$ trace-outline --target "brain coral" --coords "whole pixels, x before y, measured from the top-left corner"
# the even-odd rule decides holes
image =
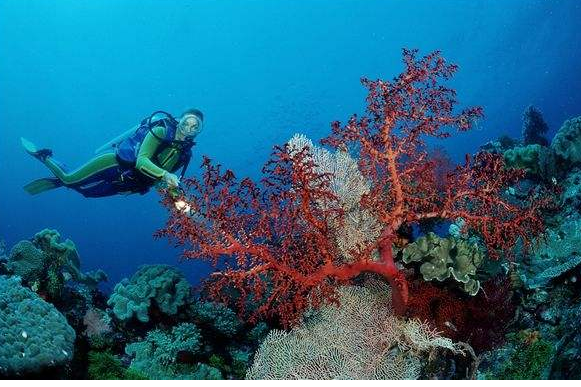
[[[124,279],[116,285],[112,294],[108,301],[108,305],[113,307],[113,311],[116,317],[121,320],[129,320],[135,316],[140,322],[149,322],[148,312],[153,300],[161,312],[170,315],[176,314],[179,307],[185,304],[190,293],[190,286],[181,272],[168,265],[144,265],[134,274],[130,280]]]
[[[64,316],[51,305],[40,298],[35,293],[21,285],[18,277],[10,277],[0,276],[0,374],[19,374],[39,371],[46,367],[63,364],[71,360],[73,353],[73,345],[75,338],[75,332],[68,324]]]

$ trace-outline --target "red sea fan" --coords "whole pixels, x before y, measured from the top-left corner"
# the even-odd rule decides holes
[[[465,228],[479,233],[493,259],[510,250],[520,238],[526,247],[543,228],[538,212],[545,202],[530,200],[523,206],[504,199],[504,190],[523,176],[520,171],[505,170],[501,157],[482,153],[446,174],[446,185],[437,180],[440,164],[431,157],[425,146],[425,137],[443,138],[451,135],[451,130],[468,130],[474,121],[482,115],[480,107],[473,107],[455,114],[456,93],[440,83],[453,75],[457,67],[446,62],[437,51],[419,59],[416,51],[403,50],[405,71],[392,81],[362,79],[362,84],[368,88],[367,113],[362,117],[353,116],[344,127],[338,122],[332,123],[332,133],[322,143],[343,150],[350,150],[358,160],[360,173],[370,182],[370,191],[361,198],[360,206],[382,225],[379,237],[350,251],[351,261],[342,261],[336,245],[337,228],[330,225],[341,224],[344,214],[329,183],[330,175],[317,172],[308,148],[291,152],[288,146],[277,147],[264,168],[265,177],[260,185],[248,179],[238,180],[230,170],[225,172],[205,158],[203,177],[186,181],[186,193],[183,199],[191,205],[194,217],[174,210],[173,199],[166,197],[166,203],[171,210],[167,226],[156,235],[169,237],[185,248],[184,257],[188,259],[209,259],[220,268],[213,276],[210,292],[216,299],[230,298],[226,289],[235,289],[239,308],[243,309],[250,301],[258,305],[253,316],[278,316],[285,325],[296,322],[306,307],[336,300],[335,287],[365,272],[377,273],[390,282],[396,311],[403,314],[409,296],[407,282],[393,260],[392,247],[399,239],[401,230],[426,221],[464,219]]]
[[[497,348],[504,342],[508,327],[515,315],[516,310],[508,279],[497,279],[489,281],[483,285],[483,289],[474,297],[468,297],[464,294],[457,293],[453,290],[438,287],[434,285],[423,281],[415,284],[410,290],[412,295],[408,307],[408,315],[427,322],[441,332],[443,336],[470,344],[475,351],[479,353]]]

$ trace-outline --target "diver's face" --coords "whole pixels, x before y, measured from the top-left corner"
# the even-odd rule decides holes
[[[182,116],[178,125],[179,130],[185,137],[189,138],[193,138],[197,136],[202,130],[202,126],[203,122],[195,115],[189,114],[185,114],[187,115]]]

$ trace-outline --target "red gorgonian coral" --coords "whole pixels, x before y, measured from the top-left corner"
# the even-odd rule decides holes
[[[483,290],[473,297],[468,296],[453,289],[447,289],[425,281],[417,281],[411,284],[410,289],[411,293],[407,312],[408,316],[424,321],[447,337],[455,341],[467,342],[475,350],[477,354],[494,349],[502,344],[511,322],[515,316],[516,310],[509,282],[506,278],[499,277],[483,283]]]
[[[425,145],[426,137],[446,138],[453,129],[465,131],[482,115],[481,108],[472,107],[455,114],[456,92],[440,84],[455,73],[457,66],[446,62],[437,51],[418,59],[416,50],[403,50],[404,72],[391,81],[362,79],[362,83],[368,90],[366,114],[360,117],[354,114],[344,126],[338,122],[332,123],[332,134],[321,143],[348,152],[358,159],[360,173],[370,182],[370,190],[361,199],[360,207],[378,220],[382,230],[379,237],[350,251],[351,261],[340,260],[335,240],[344,214],[330,183],[330,175],[317,172],[308,148],[293,152],[288,145],[277,147],[263,170],[265,176],[260,186],[249,179],[238,180],[231,171],[223,171],[206,158],[203,164],[204,172],[202,178],[186,180],[186,192],[183,200],[190,203],[194,216],[173,209],[173,198],[165,197],[171,212],[167,225],[157,235],[170,237],[179,245],[185,246],[184,258],[189,259],[211,259],[220,269],[214,275],[209,291],[214,298],[224,301],[232,296],[231,290],[235,290],[239,309],[243,309],[249,302],[257,305],[253,316],[278,316],[285,325],[297,320],[307,306],[336,300],[335,287],[365,272],[377,273],[391,282],[395,309],[403,312],[408,299],[408,288],[405,278],[394,262],[392,247],[399,239],[398,230],[424,221],[464,219],[464,228],[479,234],[493,259],[510,250],[520,238],[525,247],[543,228],[538,212],[543,203],[531,200],[523,206],[505,199],[504,190],[522,177],[522,171],[505,169],[502,158],[482,152],[446,174],[444,183],[438,160],[431,157]]]

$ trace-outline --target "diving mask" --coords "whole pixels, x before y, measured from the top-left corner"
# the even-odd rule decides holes
[[[178,127],[179,131],[187,138],[194,138],[202,131],[203,123],[201,119],[195,115],[188,114],[183,117],[180,121]]]

